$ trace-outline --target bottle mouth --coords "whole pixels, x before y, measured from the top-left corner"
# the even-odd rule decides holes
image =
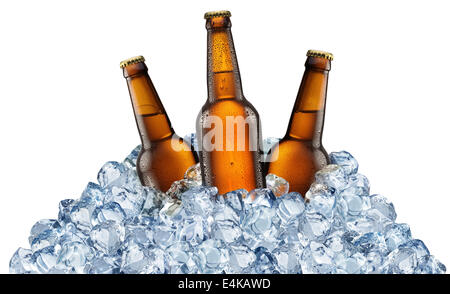
[[[148,70],[147,66],[146,65],[143,61],[138,62],[132,63],[126,66],[122,67],[123,72],[123,76],[126,78],[143,74],[147,72]]]
[[[305,63],[305,67],[309,69],[320,71],[330,71],[331,67],[331,61],[327,59],[323,58],[308,56]]]
[[[220,29],[229,28],[231,27],[231,23],[230,18],[226,17],[214,17],[212,18],[207,18],[206,21],[206,28],[209,30]]]

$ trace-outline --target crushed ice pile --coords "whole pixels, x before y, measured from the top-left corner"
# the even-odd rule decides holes
[[[42,219],[32,227],[29,239],[31,249],[18,248],[10,262],[10,273],[19,273],[230,273],[445,273],[446,269],[428,250],[422,241],[412,238],[409,225],[395,222],[396,214],[393,204],[381,195],[370,195],[368,178],[358,172],[358,162],[346,151],[330,153],[332,164],[317,172],[315,181],[306,195],[307,202],[296,192],[288,193],[289,184],[283,179],[271,174],[267,176],[267,188],[252,191],[238,190],[222,196],[217,194],[217,188],[201,186],[199,165],[189,168],[184,179],[174,183],[167,193],[141,186],[135,173],[135,164],[139,149],[138,145],[122,163],[108,161],[98,173],[98,183],[89,183],[78,200],[67,199],[60,202],[58,219]]]

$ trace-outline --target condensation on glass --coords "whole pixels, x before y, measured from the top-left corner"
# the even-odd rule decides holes
[[[182,138],[175,134],[167,114],[148,74],[148,69],[142,56],[138,56],[122,61],[120,65],[127,82],[136,121],[141,141],[142,147],[137,159],[136,167],[139,178],[143,185],[153,187],[166,192],[174,181],[182,179],[184,174],[187,169],[198,161],[196,153],[192,149]]]

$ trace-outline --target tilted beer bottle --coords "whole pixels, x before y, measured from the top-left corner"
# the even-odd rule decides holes
[[[177,180],[182,179],[186,170],[191,166],[197,162],[197,156],[183,139],[176,135],[152,82],[148,74],[148,69],[142,56],[138,56],[122,61],[120,64],[127,82],[135,117],[141,140],[142,146],[141,150],[138,156],[136,165],[139,178],[141,182],[144,186],[150,186],[165,192],[169,189],[172,183]]]
[[[261,137],[259,116],[256,110],[244,97],[242,92],[240,75],[231,32],[230,11],[214,11],[205,14],[208,41],[207,52],[207,74],[208,98],[201,110],[197,119],[197,137],[199,138],[200,156],[203,184],[217,187],[220,194],[243,188],[249,191],[264,186],[264,179],[262,175],[260,147]]]
[[[290,191],[295,191],[300,193],[304,196],[314,179],[314,173],[329,163],[329,158],[327,153],[322,145],[322,135],[324,120],[328,77],[328,73],[331,67],[332,54],[326,52],[314,50],[309,50],[307,53],[306,67],[290,120],[286,135],[280,141],[278,146],[274,147],[272,151],[273,161],[269,160],[268,173],[273,173],[285,179],[289,182]]]

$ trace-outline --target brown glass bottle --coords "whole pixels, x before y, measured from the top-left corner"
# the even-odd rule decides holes
[[[324,120],[327,89],[328,75],[333,57],[331,53],[313,50],[309,50],[307,53],[306,67],[290,120],[286,135],[280,140],[279,145],[272,150],[273,161],[269,159],[268,173],[273,173],[285,179],[289,182],[290,191],[295,191],[300,193],[304,196],[314,179],[314,173],[329,163],[329,158],[327,153],[322,145],[322,135]]]
[[[197,162],[197,157],[190,147],[183,139],[176,135],[173,129],[159,97],[148,74],[148,69],[142,56],[137,56],[121,62],[120,66],[123,70],[124,77],[126,78],[130,95],[135,117],[141,140],[142,146],[141,150],[138,156],[136,166],[138,175],[142,185],[156,188],[164,192],[168,190],[174,181],[182,179],[186,170]]]
[[[208,98],[201,110],[197,119],[197,136],[200,149],[200,158],[203,184],[217,187],[220,194],[243,188],[249,191],[264,186],[261,164],[260,144],[262,139],[260,128],[260,120],[257,111],[243,95],[239,70],[231,32],[230,12],[226,11],[207,12],[205,15],[208,40],[207,53],[207,72]]]

